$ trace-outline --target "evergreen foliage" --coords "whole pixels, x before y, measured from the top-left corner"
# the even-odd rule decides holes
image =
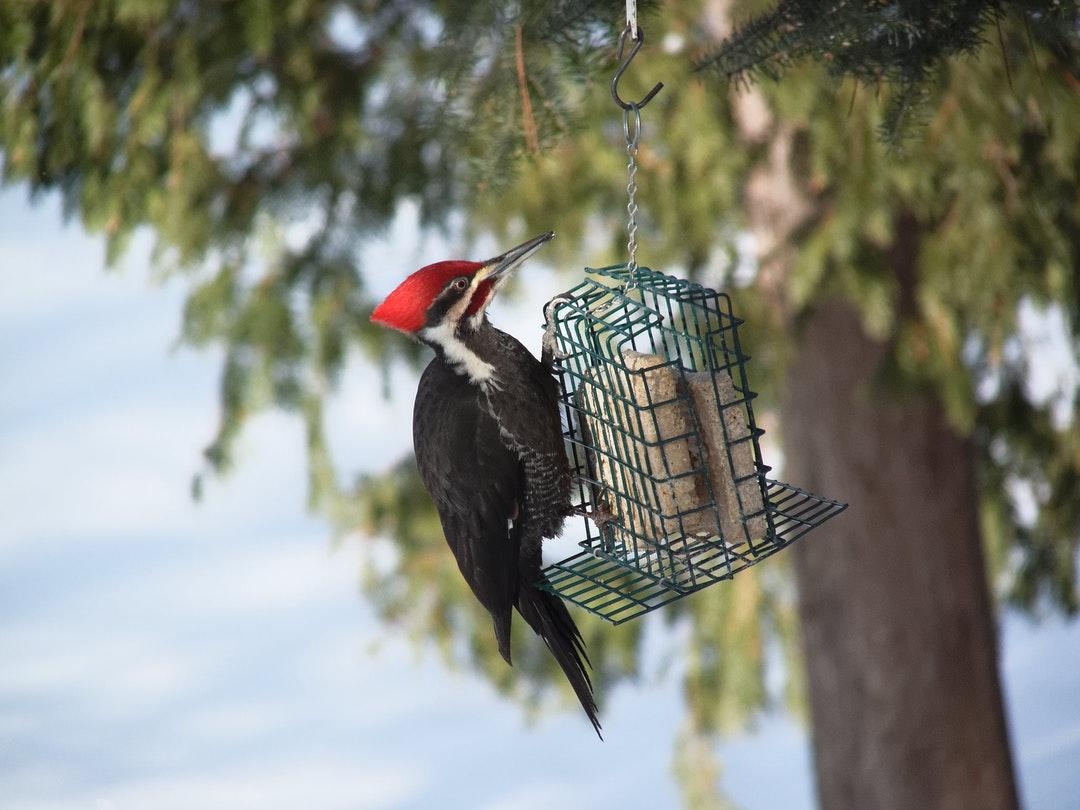
[[[955,0],[951,2],[883,2],[879,0],[782,0],[773,8],[750,19],[698,61],[696,69],[715,71],[728,81],[745,82],[755,76],[776,80],[790,67],[807,58],[826,65],[829,74],[837,78],[852,77],[860,83],[880,88],[884,82],[890,90],[881,129],[887,141],[895,142],[908,131],[906,122],[920,111],[947,60],[973,55],[991,39],[1000,44],[1006,70],[1011,57],[1006,51],[1001,26],[1012,21],[1023,27],[1030,48],[1022,58],[1036,60],[1035,43],[1047,48],[1064,68],[1080,79],[1080,8],[1066,0],[1045,0],[1041,2],[998,0]]]
[[[480,175],[479,163],[509,166],[519,142],[514,116],[505,112],[517,96],[512,77],[514,26],[525,29],[537,124],[546,136],[557,131],[562,96],[544,92],[562,73],[561,55],[584,64],[595,60],[598,4],[569,4],[511,15],[496,3],[375,4],[298,0],[280,6],[255,0],[226,3],[113,2],[0,3],[0,145],[4,151],[3,182],[27,182],[33,195],[53,188],[62,194],[65,212],[106,237],[110,262],[115,261],[137,227],[150,226],[157,242],[156,257],[164,273],[190,275],[193,289],[185,314],[184,338],[196,345],[224,343],[227,353],[222,382],[222,428],[206,454],[214,470],[227,468],[236,436],[251,413],[270,404],[297,410],[333,383],[348,345],[362,346],[367,356],[385,367],[397,357],[416,358],[417,351],[368,323],[371,303],[354,250],[360,240],[386,227],[402,199],[417,201],[425,227],[444,223],[449,212],[464,206]],[[539,35],[556,39],[563,47],[536,49]],[[307,236],[283,240],[285,230]],[[252,250],[261,240],[265,255]]]

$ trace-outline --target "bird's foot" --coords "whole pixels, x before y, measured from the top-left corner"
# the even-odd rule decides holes
[[[618,516],[606,507],[600,504],[593,504],[591,508],[581,505],[576,505],[571,508],[571,514],[589,519],[601,530],[609,524],[618,520]]]
[[[542,340],[542,351],[541,360],[549,368],[553,368],[554,361],[564,361],[569,355],[558,349],[555,337],[556,332],[555,315],[555,310],[558,304],[574,301],[573,296],[563,293],[552,298],[544,305],[543,310],[545,322],[545,327]]]

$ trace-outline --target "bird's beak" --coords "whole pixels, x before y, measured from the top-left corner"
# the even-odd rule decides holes
[[[508,251],[485,262],[477,275],[477,281],[493,277],[504,276],[516,268],[548,241],[554,238],[555,234],[552,230],[531,239],[513,248]]]

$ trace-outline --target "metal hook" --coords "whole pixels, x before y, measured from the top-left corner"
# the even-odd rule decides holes
[[[620,36],[617,54],[617,58],[622,60],[611,81],[611,95],[616,104],[625,111],[630,111],[634,106],[638,109],[642,108],[663,88],[663,83],[659,82],[647,93],[643,99],[635,104],[623,100],[618,93],[618,82],[644,43],[645,37],[643,29],[639,26],[637,39],[631,38],[635,44],[631,52],[624,58],[625,43],[627,36],[630,32],[631,28],[628,24],[623,30]]]

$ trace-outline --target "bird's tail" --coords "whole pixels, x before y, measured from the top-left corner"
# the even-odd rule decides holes
[[[511,649],[511,620],[512,610],[508,605],[505,610],[498,613],[492,613],[495,633],[500,653],[506,663],[512,666]]]
[[[519,612],[532,629],[541,636],[565,674],[598,736],[602,739],[597,707],[587,669],[589,662],[581,635],[562,600],[550,593],[530,584],[520,588],[517,605]]]

